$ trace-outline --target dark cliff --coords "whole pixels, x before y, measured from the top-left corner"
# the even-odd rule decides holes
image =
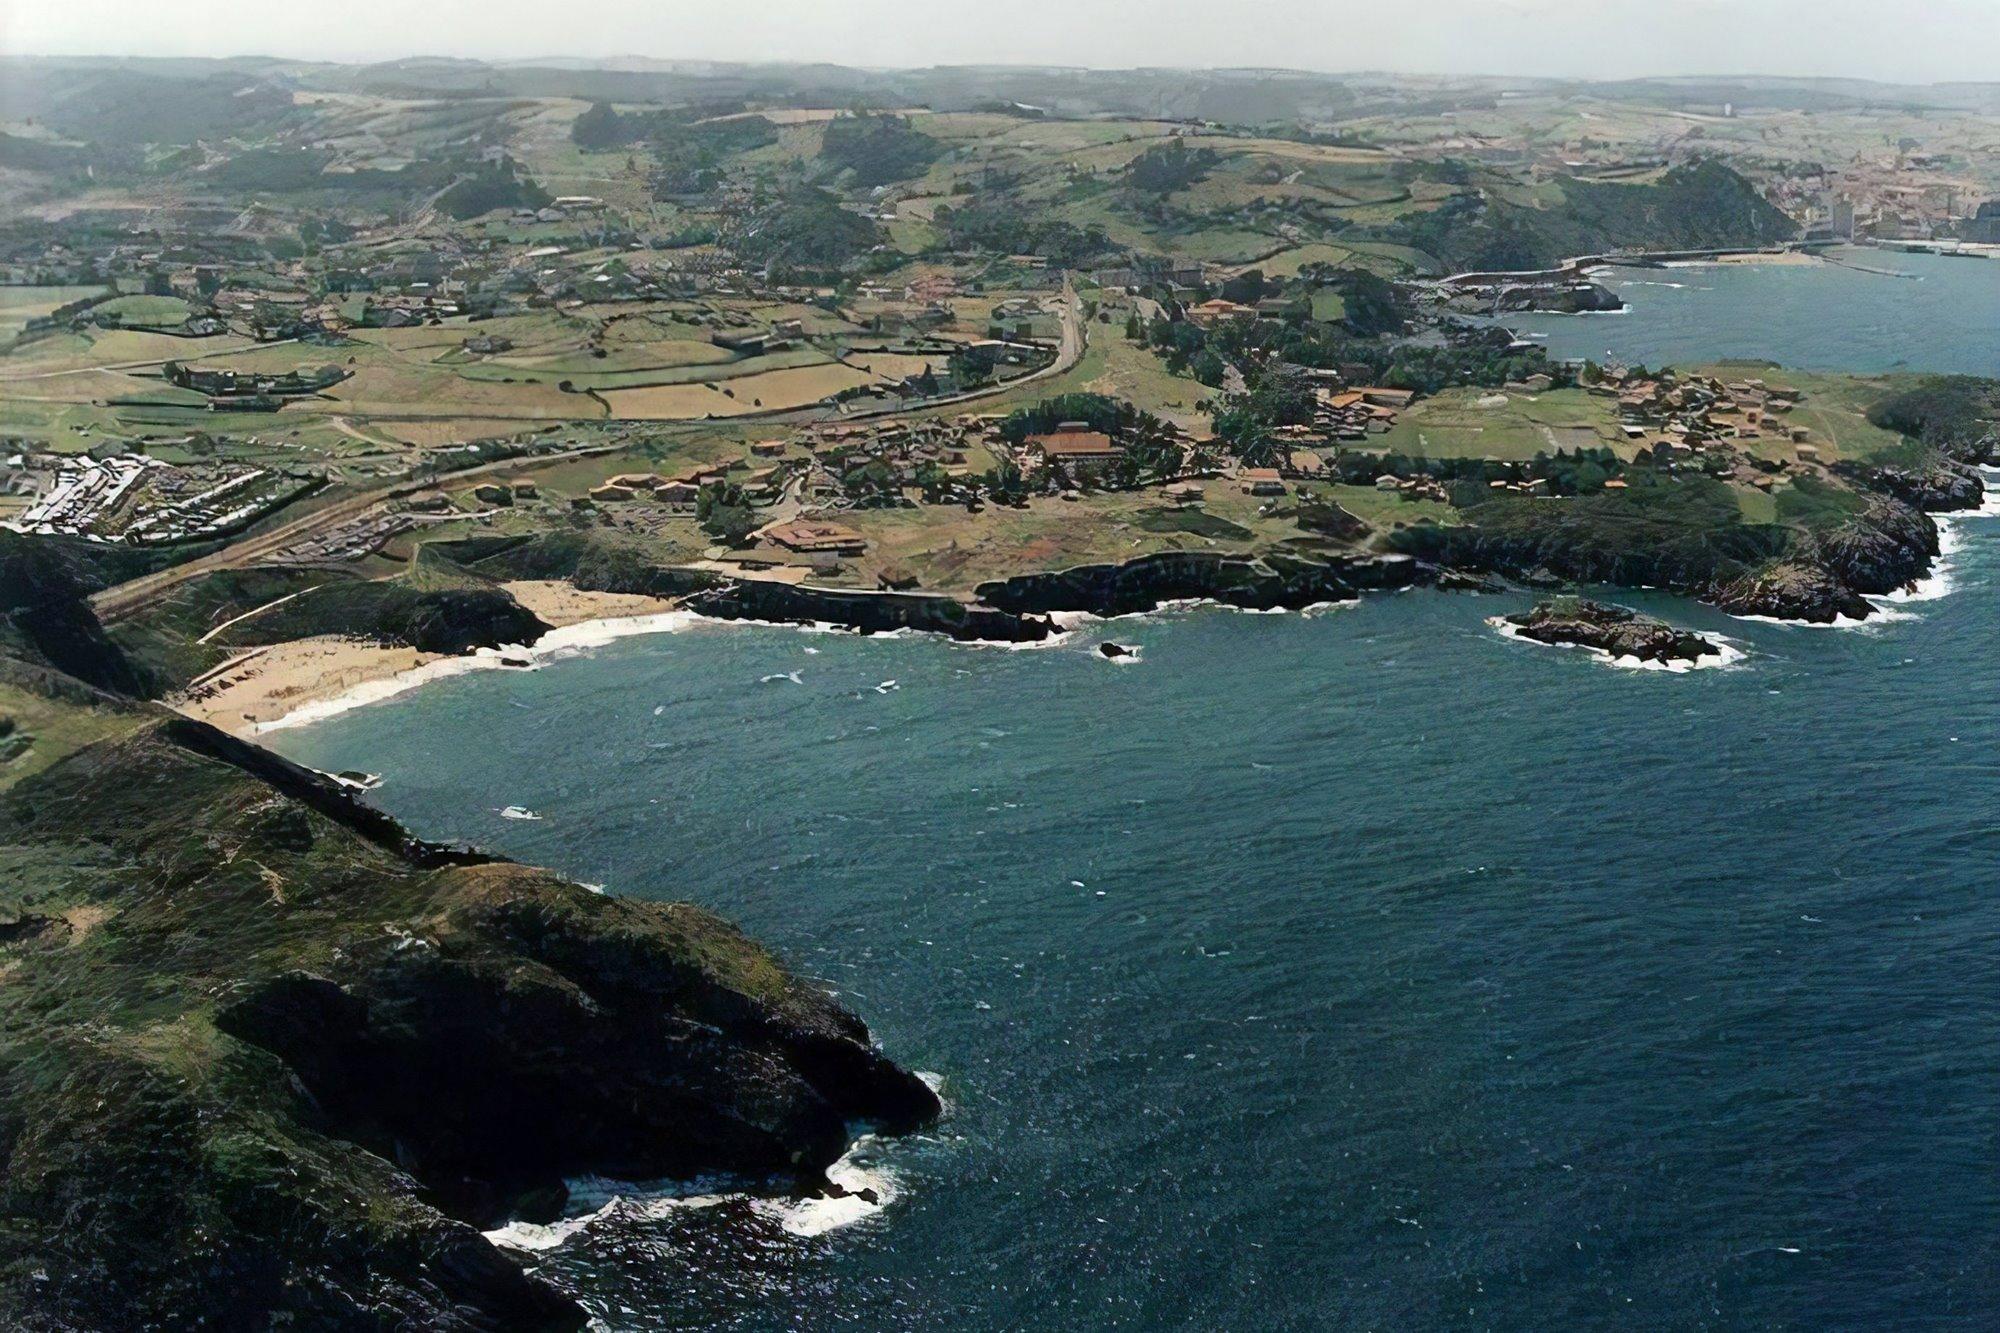
[[[61,748],[38,773],[0,780],[0,1292],[0,1326],[34,1329],[322,1328],[543,1330],[581,1327],[582,1308],[479,1234],[499,1218],[559,1208],[566,1176],[645,1179],[718,1174],[784,1193],[819,1191],[857,1123],[908,1131],[938,1114],[936,1095],[877,1051],[860,1021],[717,917],[693,906],[605,897],[541,870],[419,840],[330,780],[212,728],[72,679],[18,646],[49,642],[49,626],[22,611],[0,686],[74,719],[48,740]],[[57,628],[96,624],[72,603]]]
[[[1250,609],[1299,608],[1323,602],[1350,600],[1364,592],[1403,588],[1430,580],[1435,572],[1404,555],[1340,554],[1310,557],[1273,552],[1254,558],[1217,555],[1203,552],[1165,552],[1115,564],[1081,566],[1060,571],[1022,575],[981,585],[977,594],[985,604],[1020,615],[1079,612],[1110,616],[1147,611],[1172,601],[1201,598]]]

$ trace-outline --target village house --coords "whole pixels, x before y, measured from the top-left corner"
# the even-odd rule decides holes
[[[768,528],[762,535],[775,544],[803,554],[824,554],[855,555],[864,552],[867,544],[865,538],[859,533],[842,525],[820,520],[797,519]]]
[[[1061,422],[1053,432],[1027,437],[1026,447],[1051,465],[1066,465],[1085,470],[1103,468],[1115,462],[1121,455],[1121,451],[1108,434],[1090,429],[1086,422]]]
[[[1225,323],[1251,320],[1257,316],[1257,308],[1220,298],[1214,298],[1190,307],[1187,312],[1187,320],[1199,327],[1206,329]]]
[[[1239,481],[1245,493],[1254,496],[1283,496],[1288,492],[1279,470],[1272,468],[1247,468],[1240,473]]]

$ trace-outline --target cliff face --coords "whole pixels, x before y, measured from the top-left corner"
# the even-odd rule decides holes
[[[1715,586],[1705,599],[1731,614],[1764,616],[1776,619],[1829,623],[1841,618],[1860,620],[1873,613],[1872,605],[1823,566],[1795,560],[1781,560]]]
[[[1925,463],[1907,466],[1883,466],[1843,461],[1834,464],[1833,471],[1866,488],[1882,492],[1926,512],[1949,512],[1979,508],[1984,502],[1984,483],[1973,466],[1941,455]]]
[[[1362,592],[1403,588],[1427,581],[1435,572],[1408,556],[1347,554],[1310,558],[1271,553],[1255,559],[1197,552],[1166,552],[1116,564],[1082,566],[1055,572],[1023,575],[979,586],[980,600],[998,609],[1024,615],[1073,610],[1108,616],[1148,611],[1170,601],[1203,598],[1250,609],[1299,608],[1323,602],[1353,599]]]
[[[1891,593],[1922,577],[1940,551],[1936,525],[1927,515],[1906,502],[1884,495],[1875,495],[1858,515],[1817,538],[1812,550],[1819,563],[1850,589],[1863,594]]]
[[[857,1120],[905,1131],[937,1114],[936,1096],[873,1049],[862,1023],[717,918],[696,908],[603,897],[539,870],[418,842],[309,770],[177,718],[82,749],[0,797],[0,977],[0,1322],[30,1328],[262,1327],[287,1318],[310,1328],[578,1328],[581,1309],[486,1242],[476,1228],[514,1211],[551,1212],[567,1174],[637,1178],[726,1173],[788,1189],[818,1189]]]

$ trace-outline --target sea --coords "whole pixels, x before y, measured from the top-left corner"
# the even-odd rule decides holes
[[[1058,645],[1026,650],[672,619],[673,632],[578,638],[528,670],[474,671],[263,738],[303,763],[382,775],[370,798],[429,838],[469,840],[624,896],[693,900],[729,916],[864,1017],[888,1052],[937,1081],[949,1111],[928,1133],[859,1144],[836,1174],[880,1200],[797,1205],[716,1183],[576,1182],[568,1220],[507,1233],[615,1329],[1178,1329],[1991,1328],[2000,1299],[2000,844],[2000,516],[1952,519],[1940,575],[1859,629],[1754,623],[1654,593],[1616,599],[1724,638],[1742,655],[1724,667],[1669,674],[1503,637],[1487,622],[1529,598],[1409,591],[1308,614],[1252,614],[1201,606],[1080,626]],[[1770,323],[1764,353],[1811,364],[1848,333]],[[1831,269],[1699,271],[1693,282],[1861,281]],[[1683,320],[1671,294],[1592,330]],[[1873,347],[1944,370],[1962,348]],[[1892,257],[1943,283],[1977,264]],[[1125,662],[1095,652],[1105,638],[1140,649]]]
[[[1765,359],[1798,369],[1874,373],[1912,371],[2000,376],[2000,259],[1900,252],[1870,247],[1836,247],[1821,264],[1697,264],[1659,268],[1611,267],[1595,277],[1627,303],[1628,310],[1598,315],[1508,315],[1507,326],[1543,343],[1557,359],[1589,358],[1650,366],[1695,364],[1732,359]]]

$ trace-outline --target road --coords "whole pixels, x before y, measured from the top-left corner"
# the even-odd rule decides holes
[[[300,541],[359,519],[386,502],[510,470],[523,470],[565,460],[615,452],[627,446],[621,441],[552,453],[499,460],[432,479],[408,479],[349,495],[277,526],[245,536],[209,554],[106,589],[93,596],[92,605],[102,620],[115,620],[144,607],[188,581],[216,571],[254,564]]]
[[[543,466],[551,462],[615,452],[626,446],[621,441],[549,454],[502,460],[427,480],[408,479],[350,495],[277,526],[245,536],[209,554],[103,590],[91,599],[97,614],[108,622],[131,614],[188,582],[213,572],[255,564],[304,539],[319,535],[362,517],[382,504],[449,485],[455,487],[483,475]],[[1072,281],[1064,280],[1061,339],[1057,356],[1049,366],[1010,381],[910,405],[889,406],[880,411],[850,414],[854,418],[912,415],[982,399],[1070,370],[1080,361],[1088,345],[1080,305]]]

